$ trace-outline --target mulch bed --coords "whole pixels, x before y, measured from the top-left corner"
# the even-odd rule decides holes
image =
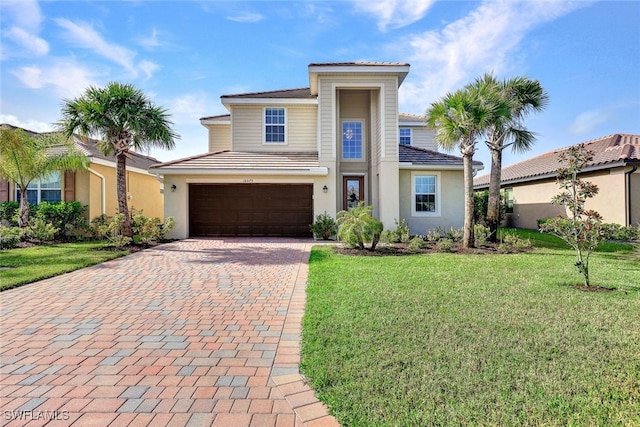
[[[409,249],[409,243],[395,243],[393,244],[380,244],[376,247],[375,251],[354,249],[338,244],[334,248],[334,252],[345,255],[358,256],[403,256],[420,254],[443,253],[434,243],[427,243],[426,247],[417,251]],[[474,248],[463,248],[460,243],[455,243],[452,249],[446,253],[465,254],[493,254],[498,253],[498,244],[489,244]]]

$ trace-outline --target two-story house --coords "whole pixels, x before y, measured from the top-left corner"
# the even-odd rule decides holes
[[[165,216],[174,216],[177,224],[171,237],[182,238],[190,236],[311,236],[309,226],[317,214],[327,213],[335,217],[336,213],[362,201],[373,206],[373,214],[383,222],[386,229],[393,228],[395,220],[405,219],[415,235],[436,227],[460,227],[463,222],[463,182],[461,158],[437,152],[432,131],[426,128],[422,117],[398,113],[398,90],[409,71],[409,63],[313,63],[308,66],[310,88],[229,95],[220,97],[229,114],[202,118],[200,123],[209,130],[209,153],[152,166],[151,171],[163,176],[165,192]],[[474,165],[481,170],[481,162]]]

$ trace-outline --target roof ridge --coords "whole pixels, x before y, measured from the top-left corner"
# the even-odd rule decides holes
[[[209,155],[213,155],[220,154],[225,152],[229,152],[232,150],[219,150],[221,151],[213,152],[208,152],[190,156],[182,158],[172,160],[168,162],[163,162],[151,165],[150,168],[154,168],[160,166],[166,166],[185,161],[190,160],[192,160],[205,157]]]

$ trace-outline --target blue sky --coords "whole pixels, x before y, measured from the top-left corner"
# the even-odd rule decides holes
[[[131,82],[145,92],[158,104],[168,109],[180,138],[174,151],[154,151],[149,154],[166,161],[207,151],[207,131],[199,122],[199,117],[228,113],[220,103],[220,95],[248,92],[308,87],[307,65],[314,62],[370,61],[409,62],[412,69],[400,90],[400,111],[422,115],[430,105],[448,91],[458,89],[489,70],[501,78],[523,75],[539,80],[551,97],[546,111],[527,118],[527,127],[539,134],[534,150],[523,154],[505,153],[506,165],[546,151],[614,133],[640,133],[640,1],[436,1],[432,0],[268,1],[68,1],[1,0],[1,86],[0,121],[39,131],[51,130],[59,115],[62,99],[77,97],[90,85],[104,86],[109,81]],[[481,143],[476,156],[489,169],[488,151]]]

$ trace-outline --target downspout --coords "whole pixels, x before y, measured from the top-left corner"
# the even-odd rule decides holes
[[[89,172],[97,176],[101,181],[101,214],[104,215],[106,214],[106,184],[105,177],[96,171],[90,168],[89,167]]]
[[[627,211],[628,209],[627,216],[627,225],[632,226],[632,206],[631,193],[632,195],[631,188],[631,175],[638,170],[638,165],[633,165],[632,170],[625,172],[627,191]]]

